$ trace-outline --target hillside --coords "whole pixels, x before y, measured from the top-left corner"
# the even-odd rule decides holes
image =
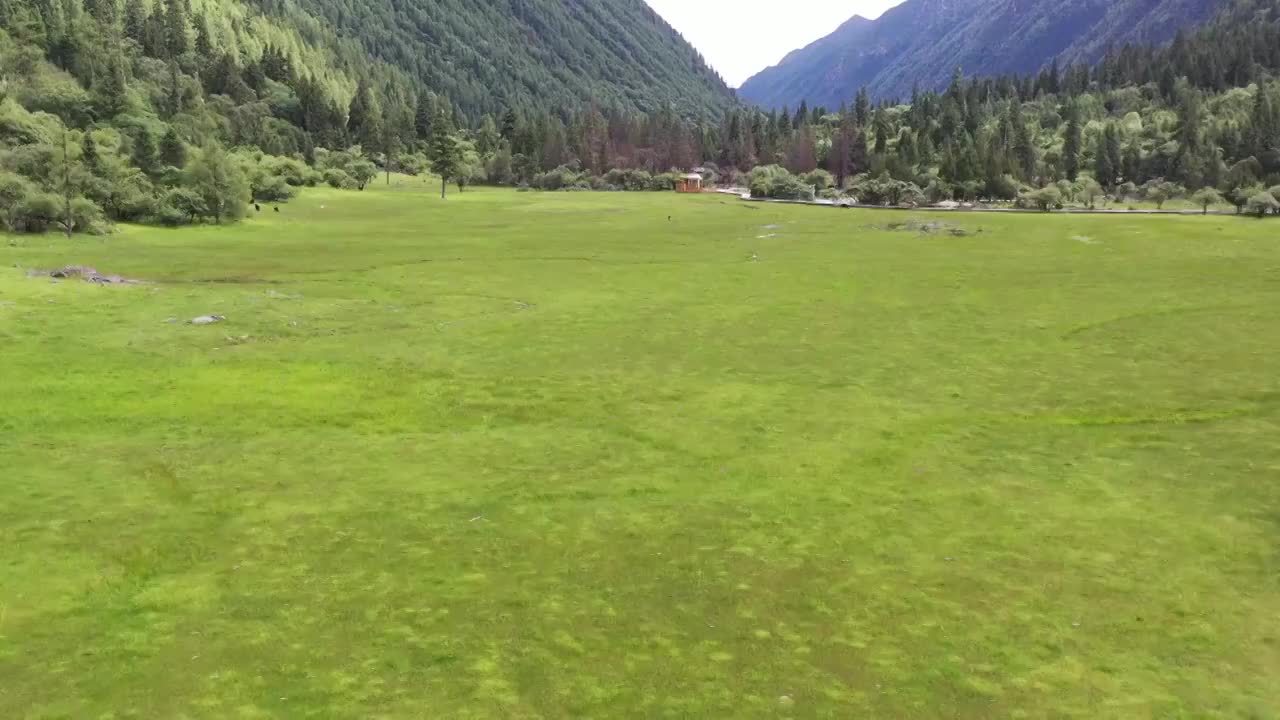
[[[1064,4],[1055,0],[908,0],[873,22],[856,16],[829,35],[787,56],[782,62],[750,78],[739,91],[741,99],[767,107],[795,106],[804,99],[812,105],[836,106],[850,99],[864,85],[875,99],[907,96],[917,83],[926,90],[943,87],[958,66],[971,76],[1035,72],[1055,59],[1065,63],[1097,61],[1109,48],[1127,44],[1157,44],[1170,40],[1179,29],[1200,24],[1225,4],[1223,0],[1082,0]]]
[[[443,0],[348,2],[337,0],[251,0],[269,16],[315,18],[344,36],[356,40],[370,56],[395,66],[435,92],[446,95],[468,113],[499,112],[505,108],[571,108],[594,102],[604,107],[630,111],[652,111],[668,101],[688,114],[710,116],[732,103],[732,92],[687,42],[641,0]]]

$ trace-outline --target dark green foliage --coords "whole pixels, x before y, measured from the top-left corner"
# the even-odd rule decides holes
[[[433,128],[429,151],[433,172],[441,178],[442,185],[441,196],[445,198],[448,181],[456,177],[461,159],[459,155],[457,143],[453,135],[453,128],[447,113],[443,111],[438,112],[433,122]]]
[[[482,114],[517,110],[574,109],[593,102],[605,110],[621,112],[654,111],[672,102],[685,117],[712,118],[733,104],[733,94],[696,51],[643,2],[636,0],[597,0],[571,3],[560,0],[523,0],[516,5],[505,1],[396,3],[380,0],[352,4],[321,0],[301,0],[289,4],[268,0],[253,0],[269,14],[287,19],[302,13],[299,23],[317,18],[358,41],[366,54],[391,64],[421,83],[419,90],[429,90],[456,103],[466,117],[450,119],[461,125],[472,125]]]
[[[158,159],[156,144],[150,132],[145,129],[140,129],[133,140],[131,159],[133,166],[149,174],[156,172]]]
[[[174,128],[170,126],[162,138],[159,147],[160,162],[165,166],[181,168],[185,166],[187,158],[186,148]]]
[[[1063,173],[1070,181],[1075,181],[1079,175],[1082,138],[1079,110],[1074,102],[1067,102],[1067,123],[1065,131],[1062,158]]]

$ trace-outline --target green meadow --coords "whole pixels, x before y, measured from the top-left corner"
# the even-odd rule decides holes
[[[0,718],[52,718],[1249,718],[1280,718],[1280,224],[1241,218],[903,213],[752,204],[712,195],[535,193],[479,189],[441,201],[432,184],[405,180],[359,193],[319,190],[233,226],[171,230],[128,226],[110,237],[0,236]],[[84,264],[146,282],[109,287],[27,275],[27,269]],[[905,221],[953,223],[954,228],[889,228]],[[206,313],[227,317],[213,326],[187,322]]]

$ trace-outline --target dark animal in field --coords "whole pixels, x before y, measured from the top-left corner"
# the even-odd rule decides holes
[[[256,212],[260,212],[261,210],[261,208],[259,204],[255,203],[254,206]]]
[[[274,212],[279,213],[280,211],[279,207],[277,206],[274,207]]]

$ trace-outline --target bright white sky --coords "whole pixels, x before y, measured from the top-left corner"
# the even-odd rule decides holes
[[[646,0],[649,4],[698,49],[731,86],[736,87],[757,72],[780,61],[788,52],[806,45],[828,34],[856,14],[872,19],[903,0]]]

